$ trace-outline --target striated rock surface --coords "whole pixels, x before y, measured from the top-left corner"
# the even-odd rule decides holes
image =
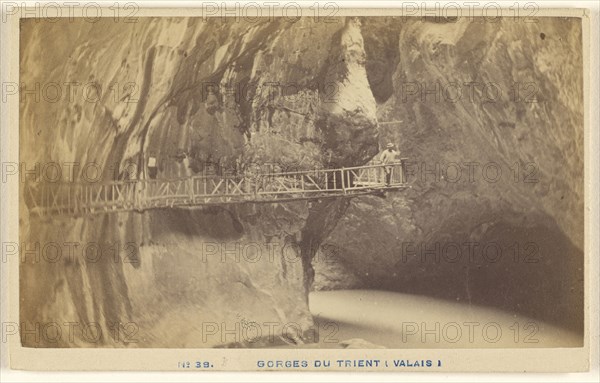
[[[130,25],[105,19],[93,24],[78,20],[62,23],[24,22],[22,42],[22,80],[25,84],[78,82],[82,84],[73,98],[51,102],[25,97],[21,112],[22,160],[28,163],[70,162],[99,164],[103,180],[147,177],[145,166],[151,158],[156,158],[159,178],[174,178],[209,170],[244,172],[257,164],[276,163],[280,167],[297,169],[329,166],[330,161],[353,166],[366,162],[377,150],[376,110],[364,67],[365,54],[358,21],[340,18],[331,23],[319,23],[310,19],[249,22],[176,18],[143,18]],[[304,201],[295,203],[228,206],[192,210],[165,210],[36,221],[23,218],[21,232],[24,243],[79,242],[75,257],[63,257],[55,263],[29,261],[22,263],[22,320],[27,323],[97,322],[104,337],[91,344],[81,335],[70,342],[81,346],[133,344],[140,347],[176,347],[234,345],[259,346],[269,335],[265,322],[274,322],[275,341],[302,343],[313,322],[307,306],[307,292],[313,277],[310,262],[323,234],[334,227],[338,202],[315,207]],[[137,328],[134,342],[114,341],[112,328],[131,323]],[[258,322],[264,333],[245,338],[240,326]],[[82,253],[88,243],[98,243],[100,257],[92,262]],[[31,346],[56,346],[50,342],[24,339]],[[323,85],[328,80],[341,97]],[[82,166],[77,167],[74,176],[81,179]],[[351,96],[358,91],[362,95],[357,101]],[[294,333],[282,329],[290,323]],[[333,219],[320,221],[320,217],[329,215]],[[226,336],[224,330],[239,329]],[[348,146],[348,136],[357,138]],[[83,85],[91,94],[82,95]]]
[[[325,245],[338,249],[346,278],[337,272],[330,273],[314,263],[323,279],[317,286],[328,286],[327,281],[356,280],[353,287],[383,288],[493,306],[551,321],[579,330],[583,328],[583,77],[581,25],[579,19],[540,19],[535,23],[503,19],[493,23],[463,18],[455,22],[441,19],[426,21],[396,18],[363,19],[362,31],[367,57],[366,65],[370,86],[376,99],[381,143],[394,142],[410,163],[407,167],[411,188],[402,193],[388,193],[385,198],[367,197],[354,199]]]
[[[285,169],[360,165],[370,160],[387,141],[396,142],[403,156],[413,161],[409,189],[401,193],[339,200],[213,207],[194,210],[160,210],[38,222],[27,217],[27,204],[21,204],[21,242],[32,244],[58,243],[64,254],[57,262],[37,262],[28,256],[21,266],[21,320],[26,323],[97,323],[103,336],[93,342],[81,335],[58,344],[28,337],[24,344],[31,347],[102,346],[168,347],[265,346],[265,336],[241,337],[249,323],[276,322],[275,336],[282,343],[302,343],[313,324],[306,297],[311,287],[330,289],[354,287],[380,288],[487,304],[581,329],[583,265],[583,138],[581,28],[575,19],[541,19],[535,25],[505,20],[495,23],[463,20],[454,23],[381,17],[337,19],[328,24],[309,19],[248,22],[217,19],[171,18],[142,18],[131,24],[104,19],[93,24],[80,20],[52,23],[26,19],[21,27],[21,82],[30,89],[36,83],[78,83],[71,98],[64,95],[54,102],[24,94],[21,106],[21,162],[98,164],[103,180],[147,177],[145,166],[151,157],[158,161],[158,177],[174,178],[205,171],[246,171],[257,164],[274,163]],[[441,250],[448,243],[498,244],[503,250],[501,260],[470,260],[448,261],[451,249]],[[472,183],[464,166],[459,181],[447,164],[479,163]],[[444,86],[451,82],[476,84],[460,87],[462,99],[448,102]],[[483,164],[496,163],[503,171],[495,183],[481,176]],[[438,247],[439,262],[423,261],[417,246]],[[113,328],[133,323],[132,336],[115,340]],[[491,102],[482,84],[491,83],[502,90]],[[433,90],[438,81],[442,87],[440,95],[414,92],[414,86]],[[73,257],[66,256],[65,243],[78,243]],[[330,262],[311,262],[330,247],[336,256],[315,259]],[[281,332],[285,324],[293,324],[297,337]],[[77,167],[74,178],[82,179],[82,166]]]

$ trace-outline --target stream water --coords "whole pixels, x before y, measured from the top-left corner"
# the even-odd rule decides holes
[[[385,291],[363,290],[316,291],[309,295],[310,309],[314,316],[318,342],[312,347],[331,348],[347,347],[352,348],[362,348],[382,346],[388,348],[510,348],[535,347],[581,347],[583,340],[583,335],[514,313],[506,312],[491,308],[472,305],[468,302],[439,300],[433,298]]]

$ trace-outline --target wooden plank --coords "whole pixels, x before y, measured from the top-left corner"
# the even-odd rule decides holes
[[[215,183],[212,179],[214,187],[210,195],[216,195],[220,188],[223,183],[223,179],[219,179],[221,180],[217,183]]]
[[[388,189],[380,175],[386,164],[333,169],[315,171],[287,172],[259,174],[255,183],[244,177],[240,179],[226,178],[189,177],[173,180],[159,181],[139,180],[134,182],[126,181],[118,181],[104,184],[84,185],[67,184],[43,185],[39,193],[35,195],[33,187],[27,186],[26,192],[32,199],[32,211],[36,210],[41,215],[52,212],[58,214],[95,213],[95,209],[118,211],[139,210],[165,206],[170,207],[186,205],[228,203],[235,203],[251,201],[264,202],[282,200],[295,200],[311,198],[331,197],[358,192],[363,193],[367,190]],[[404,159],[400,163],[391,165],[391,186],[401,190],[406,181]],[[204,196],[204,200],[198,201],[197,196]],[[336,174],[340,174],[340,186]],[[325,181],[324,187],[321,182],[323,177]]]
[[[308,174],[305,174],[306,178],[310,181],[312,186],[315,186],[318,190],[322,190],[322,189],[312,177]]]
[[[53,208],[58,207],[58,201],[59,191],[56,191],[53,196],[52,201],[52,203],[50,207]]]
[[[244,193],[241,187],[241,186],[244,181],[243,177],[237,184],[234,179],[230,179],[231,184],[233,187],[231,195],[236,193],[236,191],[241,195],[245,194]]]

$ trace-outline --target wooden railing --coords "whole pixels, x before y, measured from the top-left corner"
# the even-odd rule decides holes
[[[159,208],[187,207],[216,204],[256,202],[274,202],[364,194],[387,189],[403,189],[406,185],[404,161],[386,165],[380,164],[345,168],[259,174],[248,174],[236,177],[218,177],[194,176],[186,178],[165,180],[151,179],[123,181],[115,181],[104,183],[42,183],[31,185],[25,185],[25,200],[32,213],[42,216],[53,215],[75,215],[125,211],[140,211]],[[390,172],[389,183],[386,182],[386,171]]]

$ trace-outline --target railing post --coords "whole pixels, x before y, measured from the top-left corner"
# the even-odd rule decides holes
[[[146,206],[148,203],[149,182],[148,180],[144,178],[136,181],[136,186],[138,190],[137,193],[138,200],[137,201],[137,210],[142,211],[143,211]]]
[[[404,184],[406,183],[406,172],[405,163],[405,159],[401,159],[401,183]]]
[[[109,201],[108,194],[108,188],[107,186],[103,184],[99,184],[99,193],[100,197],[99,198],[101,202],[102,208],[105,211],[109,210],[108,209],[109,204],[108,199]],[[115,207],[114,202],[111,206],[114,211]]]
[[[36,193],[32,192],[31,185],[27,184],[26,183],[25,187],[29,188],[30,195],[32,198],[34,206],[38,206],[39,206],[38,210],[38,214],[40,218],[43,218],[45,211],[44,198],[45,200],[45,187],[44,183],[41,183],[40,186],[39,190],[40,200],[40,204],[38,205],[36,199]]]
[[[133,196],[131,203],[133,212],[134,211],[139,210],[141,203],[140,204],[141,197],[140,192],[141,190],[139,181],[134,181],[133,185],[132,186],[132,192]],[[128,203],[123,204],[126,206],[127,204]],[[114,196],[113,194],[113,198],[114,200]]]
[[[188,193],[190,201],[190,205],[194,203],[194,189],[193,191],[194,185],[194,179],[191,177],[189,177],[186,181],[188,185],[187,184],[188,189]]]
[[[344,172],[345,174],[345,169],[343,166],[340,171],[341,172],[341,176],[342,188],[344,194],[346,194],[346,187],[344,177],[345,179]]]

